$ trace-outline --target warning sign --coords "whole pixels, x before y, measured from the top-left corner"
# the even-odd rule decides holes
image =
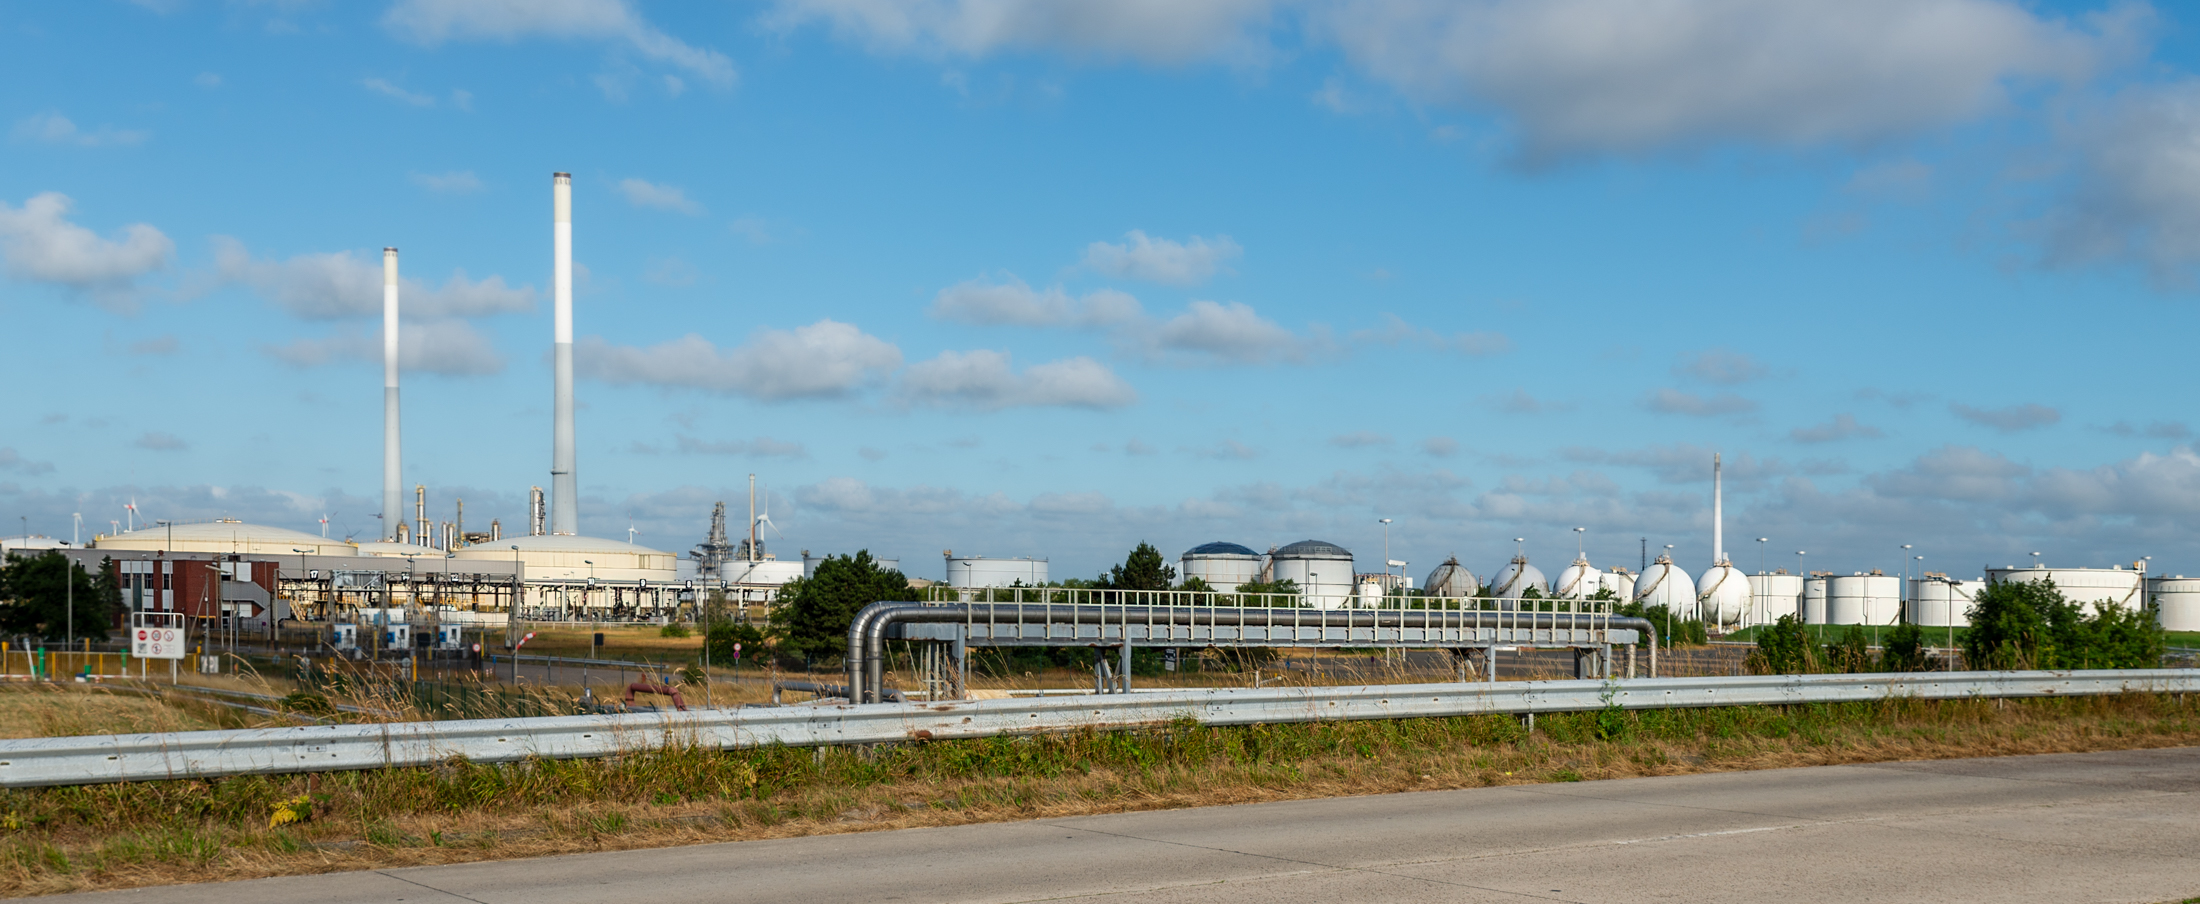
[[[130,632],[133,656],[143,658],[183,659],[187,643],[184,616],[180,613],[166,612],[141,612],[133,614]]]

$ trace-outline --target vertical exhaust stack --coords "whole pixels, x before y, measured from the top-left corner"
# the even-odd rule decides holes
[[[529,536],[540,536],[546,534],[546,506],[544,490],[538,486],[530,487],[530,495],[528,519],[529,531]]]
[[[415,518],[417,525],[415,530],[416,542],[422,545],[432,545],[434,534],[426,510],[425,485],[416,485],[416,511]]]
[[[1723,513],[1722,468],[1720,453],[1714,453],[1714,490],[1713,509],[1714,523],[1713,528],[1714,566],[1727,564],[1728,560],[1723,547]]]
[[[401,524],[400,431],[398,365],[399,298],[398,291],[398,248],[385,247],[383,261],[383,344],[385,371],[385,419],[382,521],[384,541],[396,541]]]
[[[553,456],[550,510],[550,533],[564,535],[577,535],[577,480],[575,474],[575,434],[573,405],[571,219],[571,177],[569,173],[554,173],[554,359],[555,363]]]

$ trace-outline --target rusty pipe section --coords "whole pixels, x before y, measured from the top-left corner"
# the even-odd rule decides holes
[[[1649,640],[1655,663],[1656,633],[1648,619],[1593,613],[1559,613],[1467,610],[1313,609],[1111,605],[957,603],[931,604],[884,600],[864,607],[851,622],[844,661],[850,703],[880,702],[884,670],[883,643],[891,625],[902,623],[965,623],[981,615],[1055,624],[1109,624],[1125,622],[1162,625],[1284,625],[1327,628],[1380,627],[1428,628],[1433,627],[1568,629],[1620,628],[1636,630]]]

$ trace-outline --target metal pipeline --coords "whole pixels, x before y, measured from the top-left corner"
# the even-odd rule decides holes
[[[1536,629],[1568,629],[1621,628],[1639,631],[1651,644],[1651,662],[1655,663],[1656,633],[1648,619],[1601,614],[1466,610],[1302,609],[1171,606],[965,603],[927,604],[884,600],[864,607],[851,622],[845,662],[850,703],[878,702],[884,675],[884,642],[888,627],[898,623],[958,623],[971,621],[981,613],[992,618],[1059,624],[1100,624],[1127,623],[1185,625],[1280,625],[1328,628],[1377,627],[1506,627]]]

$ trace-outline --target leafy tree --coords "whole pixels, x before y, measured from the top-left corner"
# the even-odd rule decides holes
[[[1107,589],[1126,590],[1168,590],[1174,582],[1176,575],[1174,567],[1166,565],[1161,553],[1149,543],[1141,542],[1129,554],[1124,563],[1115,566],[1098,582]]]
[[[1860,626],[1851,625],[1840,639],[1829,641],[1824,645],[1821,655],[1826,671],[1844,673],[1858,673],[1872,671],[1874,664],[1869,648],[1869,640]]]
[[[837,657],[845,652],[848,630],[857,611],[878,601],[914,601],[920,596],[900,571],[880,568],[866,549],[852,556],[831,556],[820,563],[811,577],[793,580],[782,587],[770,620],[770,632],[782,654],[814,661]]]
[[[754,625],[725,620],[713,623],[704,630],[709,663],[715,667],[733,667],[742,657],[751,662],[761,661],[766,654],[766,635]],[[734,649],[736,644],[741,645],[739,650]]]
[[[122,604],[120,590],[112,575],[111,559],[104,560],[96,575],[87,572],[57,551],[34,555],[11,554],[0,568],[0,617],[0,631],[10,635],[32,635],[45,640],[66,640],[73,621],[75,637],[106,640],[111,622]]]
[[[1926,669],[1927,659],[1922,627],[1912,623],[1905,623],[1895,627],[1887,634],[1883,643],[1880,670],[1888,672],[1922,671]]]
[[[2005,581],[1992,584],[1978,594],[1969,613],[1970,627],[1961,640],[1967,665],[1977,669],[2051,668],[2060,659],[2050,625],[2051,614],[2066,602],[2050,581]]]
[[[1757,640],[1757,649],[1748,657],[1747,668],[1755,674],[1806,674],[1817,670],[1815,645],[1802,622],[1793,615],[1783,615],[1774,623],[1761,628]]]

